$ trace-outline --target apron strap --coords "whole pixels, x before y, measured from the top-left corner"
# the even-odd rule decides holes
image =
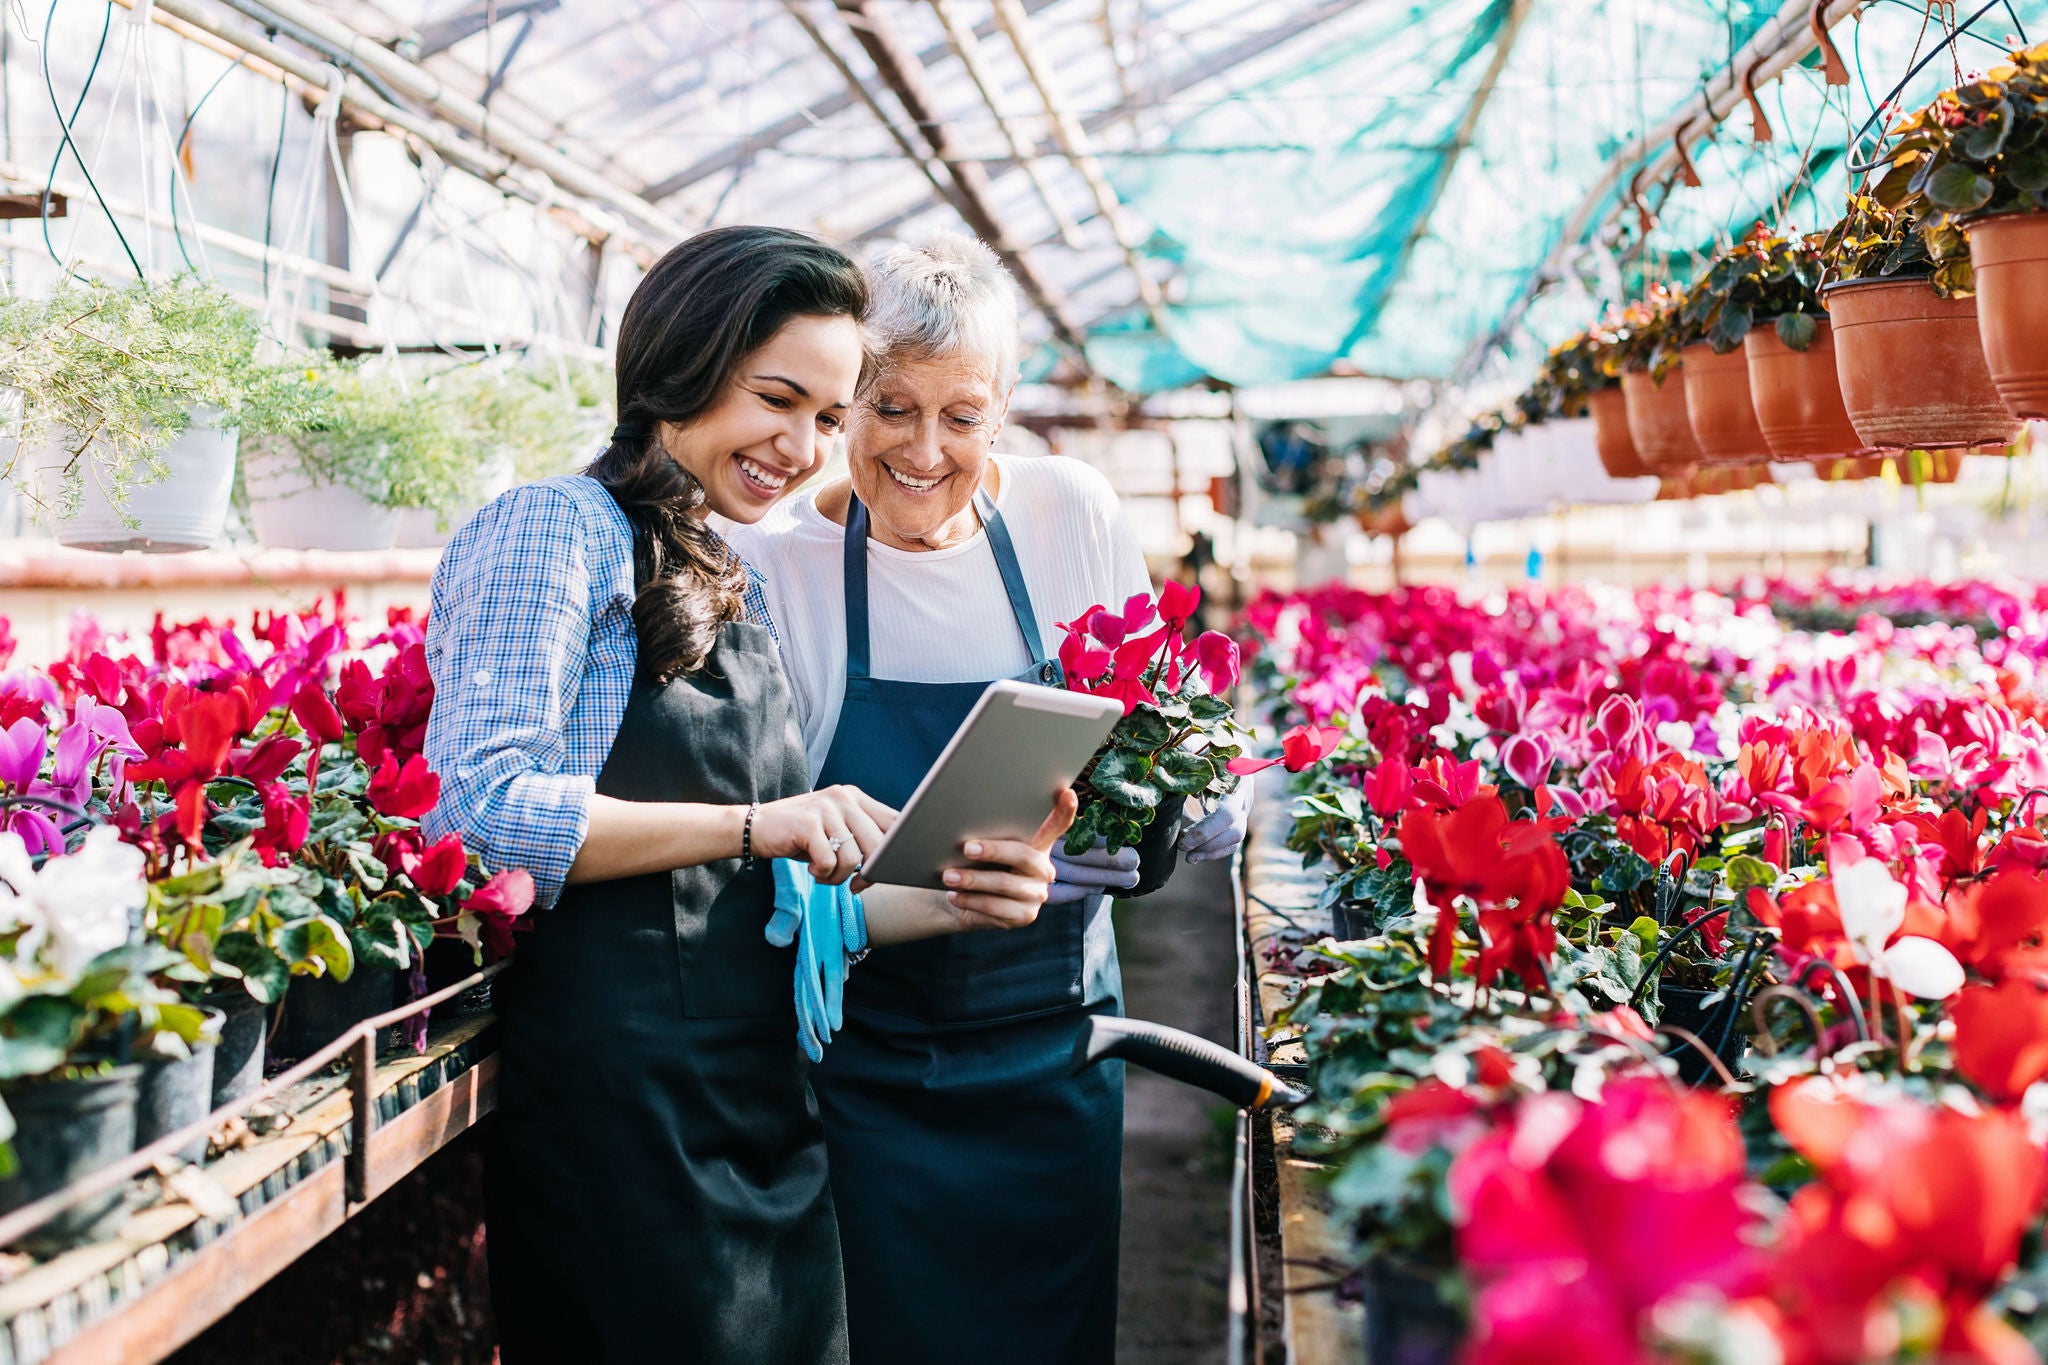
[[[843,555],[843,568],[848,678],[868,679],[871,668],[867,545],[870,519],[861,500],[850,492]],[[1015,621],[1032,658],[1033,668],[1042,669],[1049,661],[1014,544],[993,499],[983,490],[976,491],[975,502],[999,570]]]
[[[1038,627],[1037,619],[1011,537],[992,497],[984,490],[977,490],[975,505],[981,517],[1004,584],[1014,618],[1031,654],[1034,667],[1041,667],[1048,662]]]

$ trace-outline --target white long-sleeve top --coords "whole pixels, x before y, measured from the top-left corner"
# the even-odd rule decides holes
[[[938,683],[976,681],[1017,676],[1032,665],[1029,651],[1019,632],[985,531],[958,545],[935,551],[905,551],[868,540],[871,672],[877,678]],[[1094,604],[1119,608],[1130,595],[1152,591],[1142,552],[1104,476],[1079,460],[996,455],[998,508],[1015,546],[1048,657],[1056,657],[1061,637],[1056,622],[1070,621]],[[727,539],[761,575],[815,779],[825,762],[843,705],[847,654],[842,553],[845,530],[820,513],[814,489],[780,504],[754,526],[726,528]]]

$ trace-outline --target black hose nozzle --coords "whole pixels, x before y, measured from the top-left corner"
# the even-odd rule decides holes
[[[1254,1110],[1271,1106],[1292,1107],[1309,1096],[1257,1064],[1196,1035],[1159,1024],[1113,1016],[1092,1015],[1077,1037],[1071,1070],[1076,1074],[1106,1058],[1122,1059],[1176,1080],[1210,1091],[1244,1110]]]

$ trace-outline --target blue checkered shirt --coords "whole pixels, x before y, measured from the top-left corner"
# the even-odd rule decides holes
[[[433,580],[425,649],[436,691],[425,738],[425,757],[442,780],[438,801],[422,822],[429,839],[457,832],[490,870],[525,867],[535,880],[540,905],[553,904],[587,833],[589,799],[625,712],[635,674],[637,643],[631,612],[634,595],[631,523],[604,487],[589,477],[570,474],[515,488],[480,511],[449,541]],[[748,565],[747,616],[774,632],[758,574]]]

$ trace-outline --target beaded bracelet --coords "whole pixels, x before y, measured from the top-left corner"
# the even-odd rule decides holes
[[[759,808],[759,802],[750,802],[743,823],[741,860],[743,869],[750,869],[755,865],[751,847],[751,831],[754,820]]]

